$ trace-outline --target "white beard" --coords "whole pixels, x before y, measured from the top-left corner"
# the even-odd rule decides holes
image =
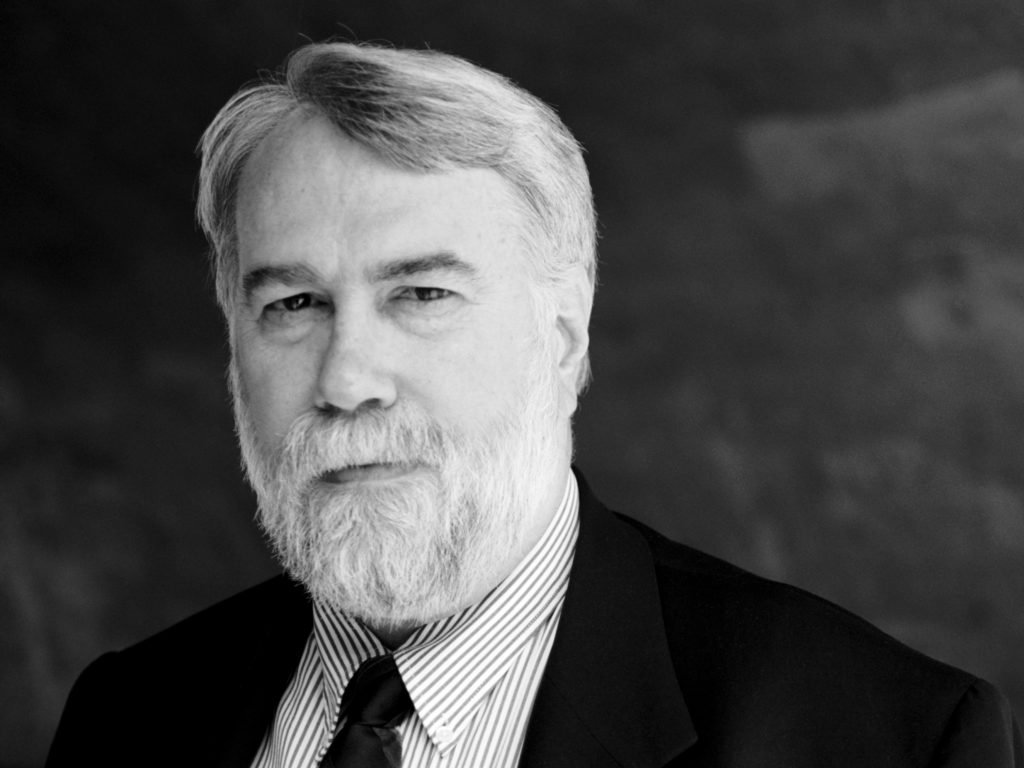
[[[497,585],[510,553],[520,547],[526,519],[540,508],[554,468],[559,466],[559,430],[568,431],[568,423],[559,423],[557,381],[551,368],[524,378],[530,388],[519,405],[472,434],[447,429],[407,403],[351,415],[311,411],[298,416],[278,449],[260,445],[235,366],[231,364],[236,423],[248,477],[259,501],[260,522],[286,572],[305,585],[315,601],[383,629],[428,623],[458,611],[470,602],[472,593]],[[415,465],[424,469],[391,481],[372,484],[331,484],[318,479],[328,471],[375,463]]]

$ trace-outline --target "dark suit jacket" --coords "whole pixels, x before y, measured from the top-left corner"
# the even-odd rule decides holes
[[[548,768],[575,766],[818,768],[904,766],[1023,767],[1021,736],[1005,699],[988,683],[916,653],[844,610],[800,590],[760,578],[667,539],[636,522],[608,513],[581,481],[581,529],[571,579],[556,640],[532,713],[521,765]],[[101,657],[86,669],[70,693],[47,766],[248,766],[294,670],[311,627],[311,608],[301,588],[281,577],[259,585],[126,650]]]

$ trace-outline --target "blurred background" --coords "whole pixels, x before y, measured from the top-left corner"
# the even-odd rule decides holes
[[[858,612],[916,648],[993,680],[1024,713],[1024,8],[1015,0],[547,0],[491,5],[463,0],[59,2],[7,0],[0,11],[0,200],[0,767],[40,765],[73,678],[98,652],[128,644],[275,571],[253,522],[254,501],[240,478],[223,373],[227,352],[205,262],[205,245],[191,218],[197,164],[192,147],[217,109],[240,84],[275,66],[297,44],[334,35],[452,51],[501,72],[556,106],[587,149],[602,225],[602,275],[593,324],[594,383],[578,417],[578,463],[604,501],[674,536],[758,572],[808,588]]]

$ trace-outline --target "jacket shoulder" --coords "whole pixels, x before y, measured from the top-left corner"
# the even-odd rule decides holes
[[[76,681],[69,696],[48,756],[47,768],[93,763],[111,766],[136,765],[140,755],[148,755],[147,765],[212,765],[225,740],[224,730],[253,699],[253,693],[267,692],[269,708],[274,706],[298,659],[312,626],[311,611],[303,589],[283,577],[277,577],[222,601],[126,649],[105,654],[90,664]]]
[[[663,604],[666,609],[674,608],[673,595],[683,593],[689,598],[691,608],[740,628],[763,627],[766,623],[779,625],[782,631],[794,629],[793,622],[806,629],[838,626],[857,640],[871,646],[879,643],[898,647],[900,652],[909,654],[917,660],[938,664],[894,639],[847,609],[798,587],[759,576],[724,560],[668,538],[636,520],[616,513],[618,518],[640,533],[647,542],[664,596]],[[940,665],[950,672],[959,672],[951,667]]]
[[[635,520],[618,515],[646,539],[654,563],[664,616],[670,636],[682,630],[704,650],[727,656],[735,663],[747,648],[778,665],[792,659],[805,666],[827,662],[840,674],[856,669],[858,665],[895,672],[901,669],[932,677],[961,692],[975,682],[975,677],[912,649],[845,608],[798,587],[761,577],[716,557],[670,539]]]
[[[822,764],[929,765],[951,733],[961,733],[967,714],[994,707],[1008,711],[1005,698],[983,680],[915,651],[848,610],[797,587],[763,578],[715,557],[669,539],[641,523],[618,516],[645,538],[653,560],[667,637],[679,683],[706,749],[742,751],[745,745],[757,744],[758,759],[765,764],[785,764],[795,753],[827,745],[832,755],[821,754]]]
[[[237,654],[240,644],[250,645],[254,639],[279,630],[284,625],[311,627],[311,610],[309,601],[302,587],[284,576],[277,576],[220,601],[145,639],[117,653],[125,663],[150,663],[159,660],[164,666],[178,659],[193,666],[198,658],[220,659],[224,654]]]

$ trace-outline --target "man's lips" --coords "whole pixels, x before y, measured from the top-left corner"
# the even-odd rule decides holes
[[[391,463],[373,463],[327,471],[319,477],[320,481],[333,484],[344,484],[358,482],[386,481],[405,476],[419,469],[416,465]]]

